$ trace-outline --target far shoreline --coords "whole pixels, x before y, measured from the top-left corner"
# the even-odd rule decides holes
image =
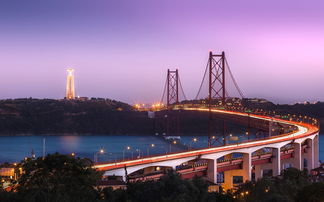
[[[152,134],[132,134],[134,133],[126,134],[109,134],[91,133],[36,133],[13,133],[5,134],[1,133],[0,136],[1,137],[18,137],[37,136],[147,136],[162,137],[165,135],[158,134],[160,135]],[[193,133],[191,134],[180,134],[179,136],[207,136],[207,132],[206,134],[202,133]],[[172,136],[177,136],[179,135],[169,135]]]

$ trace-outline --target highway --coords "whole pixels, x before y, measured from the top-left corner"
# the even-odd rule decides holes
[[[247,142],[243,142],[235,144],[230,144],[230,145],[198,149],[194,150],[175,153],[163,155],[159,155],[137,159],[131,160],[122,161],[111,163],[98,163],[93,167],[103,171],[114,170],[119,168],[135,166],[139,165],[148,164],[177,159],[199,156],[216,153],[220,152],[231,151],[235,152],[235,150],[253,147],[260,146],[266,147],[271,144],[285,142],[289,141],[293,141],[300,138],[304,138],[318,133],[319,129],[318,127],[313,125],[299,122],[297,122],[270,117],[239,112],[225,110],[219,109],[211,109],[212,112],[216,113],[227,114],[244,117],[248,117],[253,119],[257,119],[269,121],[296,126],[299,130],[289,133],[280,135],[257,140],[251,140]],[[210,110],[207,108],[184,107],[182,110],[197,111],[204,111],[208,112]]]

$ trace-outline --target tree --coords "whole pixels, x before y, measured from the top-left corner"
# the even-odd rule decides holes
[[[16,202],[21,201],[18,198],[18,194],[14,192],[10,191],[11,192],[4,191],[1,187],[0,192],[0,201],[3,202]]]
[[[295,168],[288,168],[282,172],[281,176],[274,177],[268,178],[263,178],[255,182],[249,182],[242,184],[236,193],[236,198],[242,201],[269,201],[277,202],[275,201],[281,202],[285,201],[286,202],[294,202],[296,198],[297,193],[311,183],[308,181],[307,172],[305,171],[301,171]]]
[[[34,160],[28,159],[22,162],[22,166],[24,173],[19,179],[18,184],[19,182],[18,191],[19,195],[23,201],[34,202],[75,202],[96,201],[99,197],[94,187],[102,174],[91,168],[92,162],[87,159],[74,158],[70,156],[56,153],[51,155],[47,155],[44,159],[40,158]]]
[[[220,201],[229,202],[233,201],[232,197],[226,194],[214,193],[208,193],[208,184],[205,180],[200,177],[195,177],[191,180],[186,180],[182,179],[180,175],[173,171],[169,171],[166,175],[161,177],[158,181],[152,181],[129,183],[126,190],[121,190],[121,189],[113,191],[112,189],[107,188],[103,190],[103,192],[106,201],[113,202],[124,202],[128,201],[137,202],[185,202],[216,201]]]
[[[306,186],[301,190],[298,193],[296,199],[297,202],[323,202],[324,200],[324,183],[320,182],[319,182]]]

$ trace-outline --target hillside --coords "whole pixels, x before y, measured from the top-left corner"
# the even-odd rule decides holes
[[[64,100],[42,99],[18,99],[0,100],[0,135],[22,135],[31,134],[35,135],[40,134],[58,135],[71,134],[93,134],[112,135],[116,134],[121,135],[126,134],[130,135],[135,134],[148,135],[161,134],[166,132],[166,124],[168,120],[170,133],[175,133],[176,127],[175,115],[170,114],[170,120],[165,119],[165,112],[157,112],[154,119],[149,118],[147,112],[142,112],[136,111],[128,104],[113,100],[107,99],[94,98],[92,99],[83,101],[77,100],[70,101]],[[263,100],[256,102],[257,99],[246,99],[242,101],[244,107],[261,109],[275,111],[280,114],[294,114],[311,116],[320,119],[322,126],[324,123],[324,103],[308,104],[282,105],[276,105],[270,102]],[[181,111],[179,118],[180,134],[184,135],[201,134],[207,134],[208,128],[208,115],[205,113]],[[246,131],[246,126],[240,126],[234,123],[229,123],[228,128],[233,132],[242,130]]]
[[[107,99],[96,99],[92,99],[87,101],[80,101],[76,100],[72,101],[63,100],[41,99],[25,99],[3,100],[0,101],[0,133],[4,135],[13,134],[24,134],[31,133],[35,134],[58,133],[107,133],[116,134],[127,133],[130,131],[137,132],[133,125],[146,125],[140,122],[146,117],[146,113],[140,113],[133,111],[131,106],[125,103]],[[142,128],[140,132],[145,132],[146,128]]]

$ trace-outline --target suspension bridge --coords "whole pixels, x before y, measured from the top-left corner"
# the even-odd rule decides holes
[[[222,186],[226,189],[233,188],[240,183],[258,179],[264,176],[275,176],[280,174],[281,170],[290,167],[310,170],[318,166],[319,152],[318,144],[319,138],[319,122],[314,118],[289,115],[285,117],[259,110],[252,110],[244,108],[238,101],[235,105],[229,100],[245,98],[243,93],[233,76],[224,52],[216,55],[209,51],[209,56],[202,80],[197,95],[193,100],[189,101],[185,95],[178,70],[168,70],[161,101],[164,105],[158,109],[165,112],[167,118],[176,125],[174,132],[167,128],[167,134],[179,134],[179,118],[171,118],[171,111],[194,111],[208,114],[208,145],[204,148],[195,149],[160,155],[148,156],[140,158],[123,160],[112,162],[105,162],[97,163],[94,167],[104,172],[104,177],[119,176],[125,181],[135,181],[156,180],[171,168],[176,171],[184,178],[190,178],[196,175],[206,178],[210,183]],[[268,134],[261,138],[256,138],[234,143],[227,142],[229,135],[226,131],[227,121],[233,121],[246,126],[264,131]],[[215,131],[216,118],[223,129],[221,133]],[[251,132],[247,131],[245,135],[249,137]]]

